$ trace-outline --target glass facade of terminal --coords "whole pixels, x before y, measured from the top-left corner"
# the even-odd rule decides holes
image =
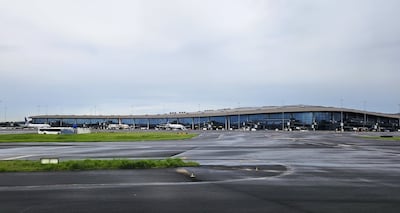
[[[73,126],[99,128],[106,128],[110,124],[128,124],[131,128],[146,129],[156,129],[161,125],[168,123],[185,125],[187,129],[206,130],[233,130],[237,129],[254,130],[263,130],[267,129],[272,130],[280,129],[293,130],[339,130],[341,127],[341,122],[343,119],[343,128],[346,130],[354,130],[360,128],[367,130],[397,130],[399,127],[399,119],[372,115],[360,113],[346,112],[282,112],[280,113],[241,114],[235,114],[223,116],[216,116],[180,117],[150,118],[127,118],[111,117],[107,118],[92,116],[84,118],[72,118],[68,117],[58,118],[53,118],[49,116],[46,118],[33,118],[33,123],[47,123],[53,126],[62,126],[69,127]]]

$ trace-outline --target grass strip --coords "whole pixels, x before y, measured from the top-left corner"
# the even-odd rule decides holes
[[[195,162],[184,162],[183,160],[176,158],[167,158],[169,159],[157,160],[130,160],[124,159],[102,160],[91,160],[93,159],[80,160],[62,161],[58,164],[41,164],[40,161],[20,160],[0,161],[0,172],[28,172],[51,171],[73,171],[96,170],[105,170],[128,169],[138,169],[161,168],[188,167],[200,166]]]
[[[0,142],[122,142],[145,141],[150,141],[173,140],[180,140],[189,139],[197,136],[197,134],[182,132],[127,132],[121,133],[109,132],[105,133],[104,132],[100,133],[80,134],[43,135],[41,134],[8,134],[0,135]]]
[[[375,136],[363,136],[363,138],[368,139],[382,140],[391,141],[400,141],[400,136],[387,137]]]

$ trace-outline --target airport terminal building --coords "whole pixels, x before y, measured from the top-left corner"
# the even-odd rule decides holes
[[[157,129],[164,124],[183,124],[187,129],[198,130],[273,130],[330,130],[361,131],[395,131],[399,130],[400,118],[400,114],[389,114],[342,108],[317,106],[297,105],[292,106],[279,106],[257,107],[212,110],[208,110],[196,112],[184,112],[164,114],[144,115],[43,115],[31,116],[32,123],[46,123],[52,126],[106,128],[111,124],[123,124],[132,129]]]

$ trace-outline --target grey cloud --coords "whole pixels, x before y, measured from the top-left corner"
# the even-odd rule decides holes
[[[176,108],[184,111],[197,110],[198,105],[223,108],[249,105],[253,106],[264,105],[298,104],[335,105],[343,98],[348,106],[360,108],[359,103],[366,100],[373,111],[392,112],[397,110],[400,87],[397,82],[400,77],[399,46],[400,26],[397,22],[400,2],[396,1],[355,0],[323,1],[316,0],[296,1],[191,1],[6,1],[0,7],[0,25],[4,33],[0,34],[0,92],[0,99],[7,103],[14,120],[37,111],[37,105],[46,105],[55,111],[67,113],[86,113],[96,105],[105,113],[127,113],[129,106],[134,105],[137,113],[157,113]],[[51,97],[37,97],[37,91],[47,91]],[[20,86],[31,89],[25,90],[9,90]]]

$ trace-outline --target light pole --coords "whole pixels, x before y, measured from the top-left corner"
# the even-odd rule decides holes
[[[132,127],[130,128],[131,130],[135,129],[135,127],[133,115],[133,105],[130,106],[131,110],[131,113],[130,111],[131,117]]]
[[[198,128],[200,132],[201,128],[200,125],[201,125],[200,118],[200,104],[198,104]]]
[[[341,123],[340,124],[341,128],[341,132],[344,132],[344,128],[343,117],[343,97],[341,100]]]
[[[365,128],[366,120],[366,101],[363,101],[363,105],[364,115],[363,127]]]
[[[240,130],[240,101],[238,104],[238,130]]]
[[[4,122],[8,121],[7,120],[7,107],[5,104],[4,109]]]
[[[240,130],[240,113],[238,111],[238,130]]]
[[[282,131],[286,130],[283,128],[285,128],[284,119],[284,114],[285,102],[283,99],[282,104]]]
[[[399,122],[398,127],[398,131],[400,131],[400,104],[398,104],[399,109],[398,116],[398,120]]]

